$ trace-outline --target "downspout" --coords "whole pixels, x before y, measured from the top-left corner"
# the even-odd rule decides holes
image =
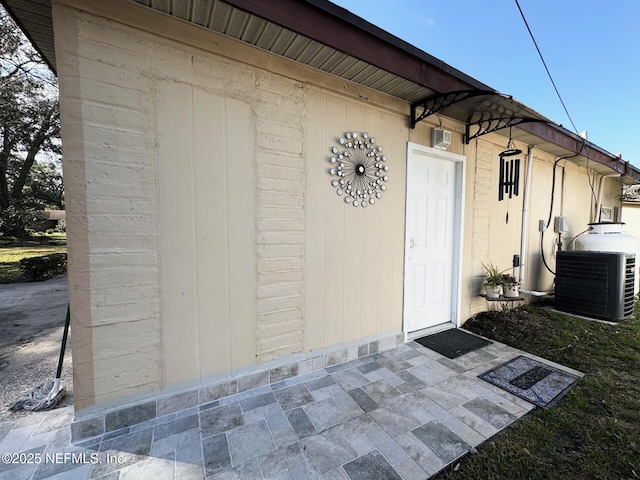
[[[519,282],[520,286],[524,285],[525,281],[526,266],[527,260],[527,252],[526,252],[528,236],[529,214],[529,199],[531,187],[531,181],[533,161],[533,150],[536,146],[530,145],[528,148],[525,181],[525,185],[523,197],[522,222],[521,229],[520,261],[519,272]]]
[[[593,213],[593,217],[592,222],[595,223],[599,222],[599,217],[601,206],[602,197],[603,193],[604,181],[607,178],[620,177],[623,175],[619,173],[614,174],[602,175],[599,182],[598,194],[595,206],[595,210]]]
[[[527,257],[527,248],[529,221],[529,199],[531,187],[531,182],[533,162],[533,152],[535,145],[528,146],[527,162],[523,200],[521,235],[520,258],[519,276],[520,292],[526,294],[534,296],[545,296],[554,292],[542,292],[529,290],[521,287],[525,284]]]

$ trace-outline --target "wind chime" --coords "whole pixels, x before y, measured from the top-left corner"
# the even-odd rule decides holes
[[[499,154],[500,164],[498,199],[500,201],[504,200],[506,194],[510,200],[514,195],[518,197],[519,191],[520,158],[512,158],[517,157],[522,153],[522,150],[515,148],[512,138],[510,128],[509,140],[505,150]],[[509,220],[508,201],[507,203],[507,210],[505,220],[507,224]]]

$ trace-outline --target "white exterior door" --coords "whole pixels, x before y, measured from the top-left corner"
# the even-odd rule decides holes
[[[464,157],[409,143],[407,178],[405,267],[404,332],[412,332],[450,322],[457,323],[457,304],[459,297],[459,275]]]

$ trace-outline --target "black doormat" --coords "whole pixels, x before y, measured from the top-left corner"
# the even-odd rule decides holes
[[[519,356],[498,366],[478,376],[480,378],[531,403],[544,408],[548,408],[554,404],[561,398],[582,378],[525,356]]]
[[[418,343],[447,357],[453,359],[477,349],[493,343],[482,338],[454,328],[435,334],[426,336],[415,340]]]

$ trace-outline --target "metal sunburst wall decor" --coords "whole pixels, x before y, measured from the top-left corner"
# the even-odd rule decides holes
[[[375,137],[371,137],[367,132],[360,133],[356,132],[346,132],[339,140],[340,146],[331,147],[332,156],[330,158],[331,167],[329,173],[336,178],[331,181],[331,185],[336,188],[336,193],[340,196],[344,196],[344,201],[356,207],[360,206],[364,207],[375,204],[376,200],[380,199],[387,187],[385,183],[389,180],[387,173],[390,167],[386,164],[387,156],[382,154],[383,149],[382,145],[377,145]]]

